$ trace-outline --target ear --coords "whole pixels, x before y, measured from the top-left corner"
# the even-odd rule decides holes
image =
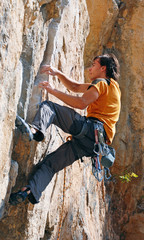
[[[106,66],[102,66],[101,68],[102,72],[106,72]]]

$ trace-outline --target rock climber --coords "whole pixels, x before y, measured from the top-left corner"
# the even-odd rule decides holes
[[[93,154],[93,150],[95,141],[94,128],[94,121],[102,130],[105,141],[109,144],[112,143],[115,133],[115,125],[119,118],[121,102],[121,94],[118,82],[117,81],[119,77],[119,63],[114,54],[105,54],[103,55],[97,56],[93,59],[91,67],[89,69],[89,74],[91,81],[90,83],[79,83],[69,78],[65,74],[53,67],[48,65],[43,65],[40,70],[42,74],[56,76],[67,89],[76,93],[84,93],[80,96],[74,96],[63,92],[51,86],[49,82],[44,81],[39,84],[39,87],[46,90],[50,94],[61,100],[63,102],[70,107],[60,105],[51,101],[46,101],[42,102],[31,126],[31,131],[34,140],[39,141],[43,140],[47,128],[52,124],[54,124],[65,132],[72,135],[72,139],[64,143],[55,151],[47,155],[38,165],[37,170],[28,182],[28,184],[19,191],[10,195],[10,204],[15,205],[22,202],[27,198],[33,204],[38,203],[42,193],[48,185],[56,173],[68,166],[83,156],[89,157]],[[73,108],[79,109],[83,109],[87,108],[87,115],[83,116],[75,111]]]

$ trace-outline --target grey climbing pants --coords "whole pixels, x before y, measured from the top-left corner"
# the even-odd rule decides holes
[[[94,130],[94,125],[93,121],[89,120],[84,116],[82,116],[72,109],[68,107],[57,104],[50,101],[44,101],[40,106],[32,124],[34,126],[41,132],[45,134],[46,129],[51,125],[49,124],[54,124],[65,132],[71,134],[73,137],[71,141],[66,142],[60,146],[57,150],[49,154],[36,166],[36,170],[34,174],[30,179],[28,185],[35,200],[35,203],[39,202],[39,198],[41,197],[41,194],[47,186],[53,177],[55,173],[61,170],[70,165],[75,161],[84,156],[92,156],[95,141]],[[80,136],[79,135],[83,128],[84,123],[87,129],[84,135]],[[103,124],[101,127],[103,128]],[[79,136],[78,138],[75,136]]]

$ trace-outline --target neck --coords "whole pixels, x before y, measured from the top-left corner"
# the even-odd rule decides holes
[[[100,78],[107,79],[107,77],[105,76],[101,76],[91,79],[91,83],[92,82],[95,80]]]
[[[98,78],[102,78],[106,79],[107,77],[105,73],[101,73],[100,75],[96,77],[91,79],[91,81],[96,80]]]

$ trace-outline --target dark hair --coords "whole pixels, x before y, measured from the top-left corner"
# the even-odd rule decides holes
[[[105,55],[96,56],[93,61],[97,59],[100,59],[100,65],[102,66],[106,66],[106,77],[111,78],[115,79],[113,80],[118,80],[118,79],[120,75],[120,66],[118,61],[114,54],[103,54]]]

